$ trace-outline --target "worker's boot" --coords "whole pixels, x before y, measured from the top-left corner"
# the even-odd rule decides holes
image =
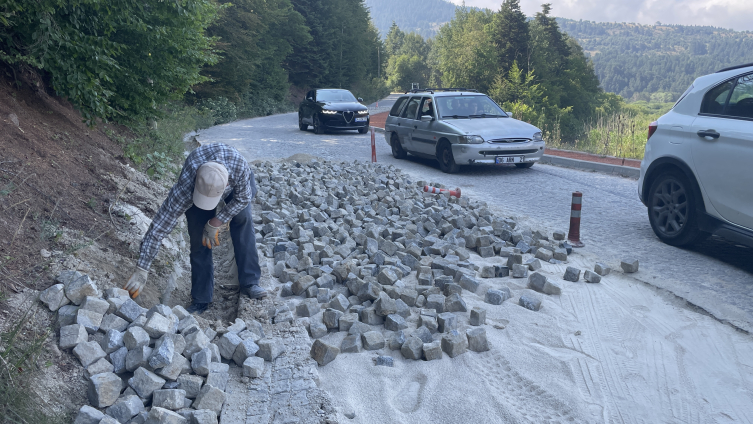
[[[257,284],[252,285],[247,287],[240,287],[240,293],[247,296],[252,299],[261,299],[267,297],[267,291],[262,288]]]
[[[186,309],[188,313],[200,315],[201,314],[208,309],[208,303],[191,303],[193,304]]]

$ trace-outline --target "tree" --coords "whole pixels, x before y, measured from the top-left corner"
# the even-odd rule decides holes
[[[401,30],[394,21],[393,21],[385,40],[385,51],[388,56],[393,56],[398,54],[402,48],[405,37],[405,33]]]
[[[311,38],[303,17],[294,10],[289,0],[232,0],[220,0],[222,4],[227,4],[219,20],[207,30],[208,34],[218,39],[217,47],[221,52],[221,62],[217,65],[206,68],[203,73],[213,80],[199,86],[194,89],[200,97],[207,98],[223,96],[238,104],[249,95],[269,97],[282,101],[289,88],[287,71],[283,68],[283,64],[292,53],[294,47],[309,42]]]
[[[443,85],[449,87],[462,87],[476,89],[485,93],[491,87],[498,73],[498,65],[497,51],[492,39],[491,23],[493,18],[493,12],[486,10],[478,10],[465,7],[458,7],[455,18],[441,28],[435,42],[435,47],[438,51],[439,67]]]
[[[413,83],[418,83],[421,88],[429,85],[432,72],[428,64],[431,44],[424,40],[420,35],[413,33],[406,34],[395,25],[392,26],[385,42],[385,49],[388,54],[387,65],[387,84],[392,90],[401,91],[406,91],[410,89]]]
[[[340,27],[335,20],[336,13],[335,2],[330,0],[292,0],[293,8],[305,18],[305,23],[309,30],[312,38],[309,42],[296,45],[293,53],[286,63],[286,68],[289,73],[290,82],[294,85],[302,87],[318,86],[326,82],[337,57],[336,47],[339,47],[339,43],[335,43],[341,38]]]
[[[505,73],[509,71],[512,66],[513,62],[521,63],[528,69],[530,68],[529,63],[528,51],[530,40],[527,18],[520,8],[519,0],[505,0],[498,13],[495,14],[492,23],[492,39],[498,50],[498,67],[500,71]]]
[[[292,0],[293,6],[305,19],[312,37],[311,41],[294,47],[294,51],[285,65],[289,71],[291,83],[301,87],[328,87],[345,88],[370,80],[380,72],[379,53],[382,47],[378,32],[371,23],[369,13],[362,0]]]

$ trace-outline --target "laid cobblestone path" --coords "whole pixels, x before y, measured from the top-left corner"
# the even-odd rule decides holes
[[[328,395],[317,387],[318,372],[316,363],[310,356],[311,341],[304,326],[291,322],[273,324],[271,318],[279,308],[285,308],[285,302],[277,297],[278,288],[272,296],[262,301],[252,301],[244,297],[240,299],[237,317],[246,320],[256,320],[262,323],[267,337],[281,340],[284,346],[284,352],[273,361],[264,363],[264,372],[262,378],[247,378],[242,376],[242,367],[231,367],[231,375],[227,390],[227,398],[220,418],[222,423],[255,424],[284,423],[298,423],[303,424],[329,422],[336,422],[335,412]],[[267,266],[263,266],[261,285],[267,287],[274,286]]]
[[[584,192],[583,219],[581,233],[587,246],[579,251],[581,255],[602,259],[616,269],[625,257],[639,258],[642,272],[635,274],[635,278],[672,293],[703,309],[716,318],[749,332],[753,331],[753,263],[751,250],[714,237],[701,246],[688,250],[679,249],[665,245],[656,238],[649,225],[645,208],[638,199],[636,180],[539,164],[524,171],[513,167],[483,167],[465,168],[457,175],[442,174],[435,162],[411,157],[407,160],[397,160],[392,157],[382,135],[376,134],[377,158],[380,163],[393,164],[416,179],[438,182],[450,187],[461,187],[465,196],[486,201],[495,212],[504,216],[516,216],[522,224],[541,229],[567,231],[572,191]],[[349,132],[321,135],[298,131],[294,113],[240,121],[203,130],[198,137],[201,142],[223,142],[234,146],[250,160],[286,158],[298,152],[332,160],[370,160],[370,136]]]

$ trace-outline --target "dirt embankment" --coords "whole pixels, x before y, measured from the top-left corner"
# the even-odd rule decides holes
[[[114,178],[128,178],[123,166],[126,162],[121,148],[104,134],[104,125],[89,129],[70,104],[64,100],[50,95],[29,77],[18,87],[14,79],[4,76],[0,81],[0,200],[0,239],[7,241],[0,246],[3,272],[17,277],[7,282],[11,291],[34,281],[29,271],[38,270],[41,249],[55,250],[63,227],[81,232],[88,236],[104,234],[97,240],[107,248],[126,253],[128,247],[108,233],[112,226],[108,213],[109,206],[116,196],[118,189]]]
[[[37,337],[46,338],[35,365],[18,373],[31,372],[28,383],[42,409],[51,413],[69,414],[86,402],[86,382],[83,369],[70,352],[59,350],[55,315],[34,300],[38,292],[48,288],[62,270],[76,270],[89,275],[101,291],[111,287],[121,287],[130,276],[136,263],[141,240],[171,185],[171,181],[154,181],[130,166],[119,144],[108,137],[105,132],[121,130],[103,122],[92,128],[84,124],[80,115],[68,102],[49,93],[31,76],[18,76],[24,80],[19,86],[11,73],[0,67],[0,237],[4,242],[0,244],[0,333],[8,331],[29,311],[20,342],[27,343]],[[164,243],[150,271],[148,287],[136,301],[149,308],[157,303],[190,304],[190,271],[185,226],[182,221]],[[224,301],[217,304],[208,318],[234,318],[235,308],[223,308]],[[231,249],[225,248],[217,256],[217,272],[227,272],[229,266],[223,252],[232,256]],[[217,294],[237,306],[237,292]]]

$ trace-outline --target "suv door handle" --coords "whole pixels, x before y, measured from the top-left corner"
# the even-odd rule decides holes
[[[698,136],[703,138],[708,137],[710,137],[714,139],[718,139],[720,137],[720,133],[712,129],[708,129],[710,130],[699,130],[697,133]]]

